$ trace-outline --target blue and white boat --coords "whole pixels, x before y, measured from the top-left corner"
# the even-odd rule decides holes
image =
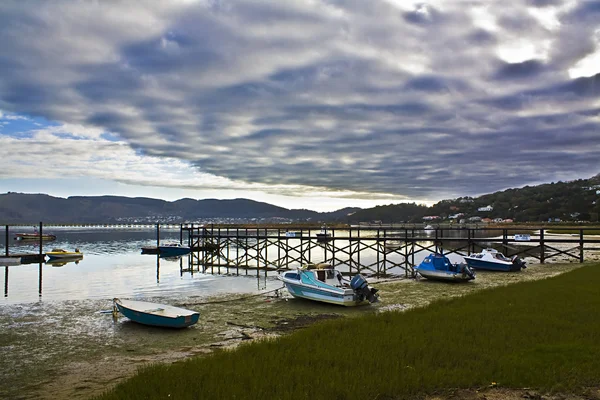
[[[198,322],[199,316],[198,312],[168,305],[149,302],[121,299],[115,298],[113,301],[113,312],[116,317],[118,311],[131,320],[141,324],[153,326],[175,328],[182,328],[190,326]]]
[[[489,249],[484,249],[479,253],[469,255],[464,257],[465,260],[470,267],[479,270],[504,271],[504,272],[517,271],[521,270],[522,268],[526,268],[524,261],[515,255],[511,258],[505,256],[501,253],[494,249],[488,248]]]
[[[175,244],[170,244],[162,245],[158,247],[158,252],[161,257],[170,257],[174,256],[183,255],[190,253],[191,249],[190,247],[184,246],[178,243],[173,243]]]
[[[466,263],[452,263],[449,258],[439,253],[431,253],[418,265],[413,268],[419,275],[428,279],[450,281],[467,281],[475,279],[475,273]]]
[[[343,277],[340,271],[336,270],[326,263],[319,264],[310,264],[304,267],[285,272],[279,276],[292,296],[322,302],[346,306],[354,306],[366,301],[373,303],[379,301],[378,290],[369,287],[365,277],[359,273],[350,280]]]

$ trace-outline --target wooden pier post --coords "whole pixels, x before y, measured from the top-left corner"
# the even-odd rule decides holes
[[[43,236],[42,227],[43,225],[41,221],[40,220],[39,227],[39,236],[40,234],[39,243],[39,250],[40,270],[40,280],[41,280],[41,267],[43,251],[43,244],[42,234]],[[40,296],[41,294],[41,286],[40,287]],[[41,281],[40,281],[40,285],[41,285]]]
[[[579,255],[580,263],[583,263],[584,261],[584,246],[583,229],[580,229],[580,233],[579,250]]]
[[[9,225],[6,225],[5,228],[5,254],[8,258],[9,254]]]
[[[376,244],[377,254],[377,277],[379,277],[381,272],[380,265],[380,230],[378,227],[377,232],[377,240]]]
[[[544,230],[542,227],[540,230],[540,263],[543,264],[544,264],[545,260],[545,255],[544,236]]]
[[[157,244],[156,243],[157,249],[157,251],[160,244],[160,226],[158,222],[156,224],[156,234],[157,234],[156,238]]]

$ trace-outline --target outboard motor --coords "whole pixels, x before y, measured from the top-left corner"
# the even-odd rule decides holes
[[[350,285],[351,287],[358,296],[360,300],[367,299],[371,303],[377,302],[379,299],[379,295],[377,295],[378,289],[369,288],[368,283],[363,275],[357,273],[352,279]]]
[[[464,278],[465,277],[467,276],[474,280],[476,276],[475,271],[472,270],[467,264],[463,263],[460,264],[460,270],[462,273]]]
[[[521,268],[527,268],[525,264],[527,263],[516,255],[512,257],[512,260],[511,260],[514,267],[513,270],[519,271]]]

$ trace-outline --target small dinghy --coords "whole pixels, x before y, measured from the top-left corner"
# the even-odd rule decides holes
[[[198,322],[199,316],[198,312],[168,305],[149,302],[121,299],[115,298],[113,301],[113,311],[115,315],[118,311],[131,320],[138,323],[152,326],[176,328],[184,328],[193,325]]]
[[[73,251],[68,251],[60,248],[56,248],[51,251],[46,253],[50,260],[65,259],[83,259],[83,253],[77,248]]]
[[[419,275],[428,279],[451,281],[467,281],[475,279],[475,273],[466,263],[452,263],[445,255],[438,253],[430,253],[419,265],[414,267],[414,269]]]

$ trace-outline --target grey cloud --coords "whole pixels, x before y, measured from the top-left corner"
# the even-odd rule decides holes
[[[495,74],[494,78],[500,80],[525,79],[531,79],[544,72],[544,64],[537,60],[529,60],[519,63],[502,63]]]
[[[142,154],[183,159],[203,172],[251,183],[321,186],[328,190],[349,190],[417,199],[436,199],[488,192],[565,176],[586,177],[599,149],[595,140],[598,110],[584,103],[598,94],[598,76],[568,80],[566,70],[594,49],[593,18],[581,14],[595,12],[595,5],[582,6],[559,16],[563,25],[553,33],[526,15],[525,6],[548,6],[558,3],[542,0],[490,5],[490,14],[498,16],[499,31],[491,32],[476,26],[461,2],[448,2],[439,10],[422,4],[413,10],[395,7],[389,2],[334,1],[309,3],[265,2],[214,2],[183,5],[111,3],[111,10],[136,9],[153,22],[146,29],[129,29],[137,13],[122,18],[98,18],[89,29],[78,18],[86,13],[88,4],[67,2],[41,11],[12,2],[0,4],[0,41],[8,45],[0,56],[0,109],[43,116],[58,121],[96,125],[120,137]],[[551,37],[552,45],[548,59],[509,63],[498,60],[497,46],[514,41],[515,35],[531,39],[535,43]],[[61,31],[54,21],[63,22]]]

